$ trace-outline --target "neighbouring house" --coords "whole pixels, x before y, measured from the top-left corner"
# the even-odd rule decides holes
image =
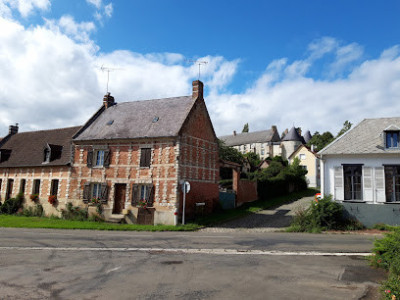
[[[18,127],[10,126],[10,134],[1,141],[0,148],[1,159],[0,164],[1,195],[3,199],[16,195],[24,185],[23,193],[27,196],[38,192],[41,203],[45,204],[46,213],[53,213],[56,209],[47,202],[47,197],[54,194],[58,200],[58,209],[69,202],[82,207],[96,198],[103,202],[105,219],[125,219],[129,222],[157,224],[177,224],[182,212],[182,200],[181,183],[186,180],[192,186],[186,197],[186,210],[187,218],[193,217],[197,203],[201,202],[207,212],[212,211],[218,200],[219,159],[217,139],[203,97],[203,82],[194,80],[192,96],[117,103],[110,94],[105,95],[100,109],[81,127],[53,130],[34,132],[18,133]],[[34,162],[30,163],[29,157],[35,158]],[[40,135],[41,139],[36,139],[35,135]],[[145,205],[147,209],[139,208]],[[31,137],[26,139],[23,135]]]
[[[321,159],[321,180],[322,194],[327,195],[331,194],[334,200],[342,203],[349,215],[354,216],[367,226],[380,222],[395,225],[400,225],[400,143],[400,117],[386,118],[366,119],[361,122],[327,146],[318,153]]]
[[[243,154],[253,152],[259,155],[262,160],[268,157],[272,157],[280,154],[275,153],[280,153],[279,146],[281,140],[276,126],[272,126],[271,129],[262,131],[252,132],[236,133],[236,131],[233,132],[233,135],[228,135],[219,137],[225,144],[227,146],[233,147],[239,151]]]
[[[320,187],[320,161],[319,157],[317,153],[313,151],[313,147],[310,148],[303,144],[300,144],[297,148],[288,158],[290,165],[296,157],[299,159],[300,164],[307,172],[306,177],[307,183],[309,187]]]

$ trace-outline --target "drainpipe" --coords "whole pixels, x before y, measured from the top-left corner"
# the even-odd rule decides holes
[[[320,178],[321,192],[321,196],[324,197],[325,195],[325,182],[324,178],[325,174],[325,165],[322,154],[321,156],[320,163]]]

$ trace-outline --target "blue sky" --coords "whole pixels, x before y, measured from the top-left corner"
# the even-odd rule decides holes
[[[235,130],[240,131],[245,123],[249,122],[251,131],[267,129],[276,124],[280,132],[294,124],[312,132],[330,130],[335,135],[346,119],[356,123],[365,118],[399,115],[400,83],[400,1],[207,1],[149,0],[143,1],[65,0],[0,0],[1,25],[7,33],[0,34],[0,67],[0,94],[4,109],[0,113],[0,135],[4,135],[9,124],[19,122],[22,130],[34,130],[81,124],[96,110],[105,91],[105,73],[100,71],[100,65],[118,69],[110,73],[110,91],[120,102],[190,94],[190,81],[197,79],[197,67],[187,60],[209,61],[202,69],[201,80],[205,82],[206,103],[218,135],[228,134]]]

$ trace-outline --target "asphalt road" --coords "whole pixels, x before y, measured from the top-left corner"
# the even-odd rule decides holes
[[[0,299],[246,299],[376,299],[376,284],[383,279],[383,273],[370,268],[362,254],[370,251],[374,237],[359,235],[345,235],[232,232],[228,234],[202,232],[178,233],[167,232],[161,233],[116,232],[10,229],[2,229],[0,233]]]

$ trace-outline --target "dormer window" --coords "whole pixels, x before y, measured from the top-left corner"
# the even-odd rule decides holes
[[[385,147],[388,149],[399,148],[399,139],[400,131],[386,131],[385,134]]]
[[[44,157],[43,162],[46,163],[50,162],[50,154],[51,152],[49,148],[45,148],[44,151]]]
[[[63,147],[59,145],[47,144],[43,151],[43,164],[48,163],[54,160],[61,158],[62,150]]]
[[[1,149],[0,152],[0,163],[8,160],[11,154],[11,150],[5,149]]]

